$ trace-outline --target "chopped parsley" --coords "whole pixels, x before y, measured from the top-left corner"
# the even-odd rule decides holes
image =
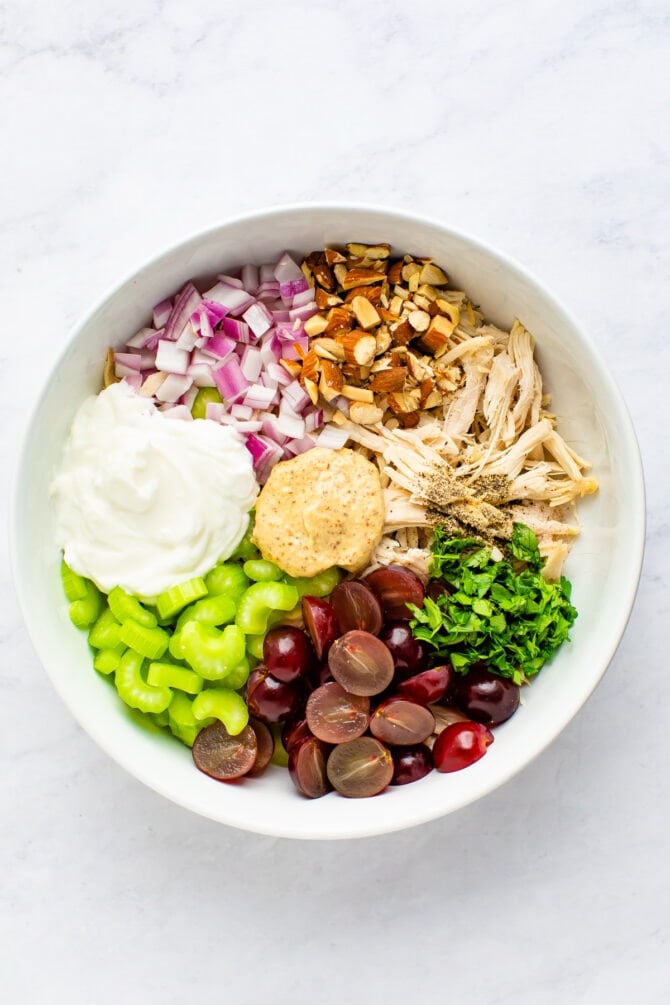
[[[509,558],[493,559],[490,547],[475,539],[452,537],[439,527],[435,530],[430,567],[430,577],[444,581],[448,590],[435,600],[427,596],[422,608],[409,604],[414,616],[410,624],[414,635],[434,648],[440,656],[448,659],[456,672],[466,673],[473,664],[483,662],[489,671],[520,684],[535,675],[569,636],[569,630],[578,614],[570,602],[571,584],[564,576],[558,582],[548,582],[540,575],[544,563],[534,532],[524,524],[515,523],[509,547]]]

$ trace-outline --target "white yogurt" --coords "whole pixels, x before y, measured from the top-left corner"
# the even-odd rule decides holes
[[[91,579],[105,592],[118,585],[133,594],[150,598],[187,579],[203,574],[234,551],[248,527],[249,513],[258,491],[250,455],[235,429],[206,420],[185,421],[167,418],[148,401],[121,381],[85,401],[75,417],[64,452],[61,468],[50,487],[56,508],[57,544],[63,549],[66,562],[79,574]]]

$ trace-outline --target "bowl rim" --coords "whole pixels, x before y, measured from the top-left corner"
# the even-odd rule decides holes
[[[644,473],[638,440],[626,401],[604,358],[579,320],[525,265],[477,236],[432,217],[375,203],[335,201],[306,201],[274,205],[223,219],[217,223],[194,231],[162,248],[111,284],[68,329],[60,350],[34,395],[26,418],[12,475],[8,519],[10,568],[28,639],[52,685],[78,724],[102,750],[133,777],[172,802],[205,817],[246,831],[270,836],[314,840],[359,838],[403,830],[440,818],[465,807],[505,784],[543,752],[563,731],[587,701],[604,676],[619,646],[632,612],[641,576],[646,536],[646,507]],[[236,815],[211,811],[198,800],[177,795],[110,742],[90,719],[83,721],[57,675],[50,670],[47,656],[37,642],[38,632],[32,622],[28,585],[23,579],[16,532],[27,444],[48,389],[74,341],[102,307],[146,270],[157,268],[163,259],[228,228],[298,213],[344,211],[355,214],[373,214],[392,217],[397,221],[440,230],[474,248],[507,270],[515,273],[538,291],[566,320],[597,361],[611,401],[616,403],[619,421],[627,433],[628,460],[631,466],[629,501],[632,512],[632,524],[638,531],[634,542],[629,542],[631,575],[620,608],[620,616],[604,647],[599,671],[590,678],[590,686],[567,704],[563,715],[531,753],[447,808],[430,804],[407,819],[402,817],[393,823],[348,825],[346,833],[328,828],[317,828],[313,834],[287,826],[267,826]]]

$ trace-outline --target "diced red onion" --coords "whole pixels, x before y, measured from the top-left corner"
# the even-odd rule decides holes
[[[275,266],[274,271],[274,278],[281,284],[285,284],[297,280],[303,279],[304,275],[300,267],[289,254],[288,252],[284,252]]]
[[[140,371],[138,369],[131,367],[115,360],[114,368],[115,376],[120,379],[126,379],[134,386],[133,382],[129,379],[140,375]]]
[[[304,322],[318,312],[318,307],[313,301],[312,303],[289,309],[289,316],[292,321],[297,319]]]
[[[301,277],[285,283],[280,284],[280,292],[283,303],[290,305],[293,299],[296,295],[301,293],[309,288],[308,280],[302,274]]]
[[[174,373],[168,373],[166,378],[157,390],[156,395],[157,400],[164,402],[177,402],[180,397],[189,389],[192,384],[192,379],[185,375],[181,375]]]
[[[195,402],[199,389],[194,380],[194,383],[183,395],[180,403],[186,406],[190,412]]]
[[[206,310],[211,324],[215,326],[229,313],[228,309],[225,305],[204,298],[200,308]]]
[[[284,387],[291,383],[292,379],[283,366],[277,362],[268,362],[266,369],[266,375],[280,386]]]
[[[199,339],[198,333],[193,324],[192,320],[190,320],[185,327],[182,333],[175,343],[178,348],[189,352],[195,347]]]
[[[327,425],[320,431],[315,440],[315,445],[322,447],[334,449],[340,449],[344,447],[349,437],[346,431],[333,425]]]
[[[248,325],[243,321],[235,319],[231,317],[225,317],[222,322],[222,328],[224,333],[235,341],[243,343],[249,343],[250,339],[250,334]]]
[[[253,418],[254,412],[253,408],[245,404],[233,404],[230,409],[230,414],[234,417],[241,420],[249,420]]]
[[[156,353],[156,369],[175,374],[186,375],[190,362],[190,352],[178,347],[175,343],[163,339],[159,342]]]
[[[277,283],[275,276],[275,264],[265,264],[260,266],[259,275],[260,284],[268,282]]]
[[[313,408],[305,413],[304,417],[305,421],[305,428],[306,432],[313,432],[321,428],[324,419],[323,410],[319,408]]]
[[[189,408],[184,404],[178,404],[162,410],[163,414],[166,418],[184,420],[193,420],[193,417]]]
[[[170,299],[165,299],[155,306],[153,310],[153,325],[155,329],[163,328],[166,324],[170,316],[172,309],[172,303]]]
[[[202,297],[193,284],[188,282],[177,297],[169,317],[165,325],[164,338],[169,340],[176,341],[182,333],[191,316],[202,301]]]
[[[271,328],[273,321],[272,316],[265,306],[265,305],[256,300],[243,314],[243,318],[257,339],[263,335]]]
[[[298,440],[292,440],[287,443],[284,448],[284,453],[286,457],[293,457],[308,451],[315,446],[314,441],[311,437],[306,436]]]
[[[193,381],[194,387],[215,387],[216,383],[212,374],[212,369],[209,364],[199,363],[189,365],[187,374]]]
[[[253,302],[253,297],[249,295],[246,291],[219,282],[204,294],[205,299],[213,301],[226,307],[231,315],[238,316]]]
[[[266,410],[277,401],[277,393],[275,389],[265,387],[259,384],[255,384],[248,389],[244,396],[243,403],[255,409]]]
[[[216,276],[220,281],[226,285],[234,287],[240,289],[244,289],[245,285],[242,279],[229,275],[223,274]]]
[[[250,382],[254,383],[258,382],[263,370],[263,359],[259,348],[251,346],[245,346],[241,358],[241,369],[245,376]]]
[[[281,446],[286,443],[288,437],[278,429],[278,418],[273,414],[266,412],[262,417],[262,433]]]
[[[305,336],[300,336],[299,338],[295,338],[291,343],[285,343],[283,347],[283,358],[290,360],[295,360],[303,358],[309,347],[309,339]],[[296,347],[303,349],[302,354],[298,351]]]
[[[214,369],[212,374],[218,389],[223,399],[228,403],[239,401],[244,395],[250,384],[242,372],[238,357],[233,354],[226,362]]]
[[[226,408],[225,404],[217,402],[207,402],[205,409],[205,418],[219,423],[221,419],[226,413]]]
[[[292,308],[297,308],[309,304],[313,304],[315,300],[314,290],[308,287],[304,291],[296,293],[292,302]]]
[[[280,410],[290,409],[295,413],[302,413],[311,401],[309,395],[296,379],[283,388]]]
[[[260,432],[262,424],[260,420],[239,420],[229,413],[222,415],[219,421],[220,424],[229,426],[237,431],[240,435],[255,434]]]
[[[290,320],[289,313],[288,309],[278,309],[272,306],[273,305],[268,305],[272,315],[275,324],[282,323],[288,323]]]
[[[145,348],[148,342],[155,336],[160,337],[155,329],[146,327],[140,330],[126,342],[126,347],[141,349]]]
[[[208,354],[217,358],[222,361],[226,360],[234,353],[236,346],[234,339],[217,333],[207,340],[201,351],[203,355]]]
[[[241,271],[241,279],[243,284],[243,288],[252,295],[256,293],[259,285],[259,270],[257,266],[252,264],[246,264]]]
[[[143,353],[116,352],[114,355],[115,363],[117,365],[123,366],[132,371],[141,371],[144,367],[142,366],[143,358]],[[148,355],[153,358],[153,353]],[[151,365],[150,361],[147,365]]]
[[[305,422],[300,416],[294,415],[287,412],[280,412],[277,422],[277,427],[279,431],[291,439],[300,439],[304,437],[305,433]]]

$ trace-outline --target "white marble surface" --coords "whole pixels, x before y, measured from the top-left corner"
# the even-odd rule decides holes
[[[305,199],[378,201],[436,216],[504,248],[544,279],[584,321],[623,390],[638,431],[646,469],[649,513],[648,549],[638,601],[617,656],[593,699],[547,752],[503,789],[457,815],[410,832],[350,843],[300,844],[242,834],[191,815],[141,787],[97,749],[58,700],[30,648],[14,598],[3,539],[1,577],[0,963],[4,1001],[177,1003],[204,998],[233,1002],[454,1001],[524,1005],[664,1002],[670,980],[667,821],[669,534],[670,484],[664,403],[667,399],[670,225],[668,52],[670,44],[668,3],[582,0],[355,3],[176,0],[4,0],[0,43],[2,150],[0,299],[3,304],[1,458],[6,483],[28,409],[71,324],[109,285],[155,251],[202,226],[256,207]]]

